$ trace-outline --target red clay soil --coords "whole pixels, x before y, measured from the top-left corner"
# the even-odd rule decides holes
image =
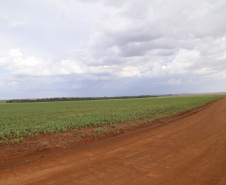
[[[62,152],[54,153],[42,151],[33,155],[25,155],[12,163],[1,165],[0,176],[0,184],[63,184],[126,184],[151,184],[158,185],[162,184],[175,185],[195,185],[203,184],[207,185],[226,184],[226,98],[224,98],[207,106],[177,117],[165,119],[150,126],[136,131],[127,133],[95,144],[88,145],[81,145],[81,148],[71,148],[66,152]],[[189,114],[189,116],[184,115]]]

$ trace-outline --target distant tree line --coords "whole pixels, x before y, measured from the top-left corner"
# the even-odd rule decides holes
[[[139,98],[144,98],[157,97],[159,96],[151,95],[141,95],[139,96],[124,96],[108,97],[61,97],[49,98],[27,99],[17,99],[7,100],[6,103],[18,103],[35,102],[46,102],[63,101],[75,101],[92,100],[100,100],[117,99],[122,99]]]

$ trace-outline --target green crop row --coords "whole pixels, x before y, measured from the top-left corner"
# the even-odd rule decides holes
[[[141,123],[145,120],[151,121],[171,115],[186,111],[223,97],[222,95],[204,95],[200,96],[157,97],[151,98],[128,99],[100,100],[57,102],[24,103],[14,103],[8,104],[4,103],[0,104],[0,140],[10,139],[36,135],[40,133],[46,133],[59,132],[77,128],[92,127],[96,127],[111,124],[133,121],[137,121]]]

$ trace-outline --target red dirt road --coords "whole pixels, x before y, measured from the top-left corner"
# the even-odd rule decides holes
[[[121,184],[123,185],[130,184],[175,185],[221,185],[226,184],[226,97],[212,104],[203,110],[183,118],[161,126],[124,137],[116,139],[97,145],[44,160],[0,170],[0,185],[6,185],[13,184],[17,185],[34,184],[60,184],[64,185],[73,184],[93,184],[98,185]]]

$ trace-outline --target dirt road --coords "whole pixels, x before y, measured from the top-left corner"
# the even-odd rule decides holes
[[[125,184],[179,185],[197,185],[201,184],[206,185],[226,184],[226,97],[201,111],[184,118],[172,122],[159,127],[107,142],[91,147],[44,160],[14,167],[2,170],[0,170],[0,184],[3,185],[13,184],[17,185],[34,184],[60,184],[64,185],[73,184],[98,184],[102,185],[117,184]]]

